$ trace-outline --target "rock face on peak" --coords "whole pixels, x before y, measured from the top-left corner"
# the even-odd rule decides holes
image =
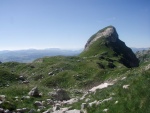
[[[90,38],[87,42],[85,46],[85,47],[84,51],[79,55],[82,56],[86,57],[90,56],[94,56],[96,55],[100,56],[105,53],[107,53],[107,56],[104,57],[112,58],[116,59],[117,58],[119,63],[123,64],[124,65],[129,68],[134,67],[140,66],[139,65],[139,61],[136,57],[135,55],[130,48],[126,46],[124,42],[120,40],[117,32],[114,26],[109,26],[105,28],[101,30],[100,30],[96,33],[90,37]]]
[[[99,31],[95,34],[92,36],[91,37],[88,41],[85,46],[85,51],[88,50],[88,49],[90,46],[91,45],[96,41],[101,38],[103,37],[108,38],[109,41],[112,42],[116,42],[118,39],[118,35],[115,28],[116,27],[110,26],[107,27]]]

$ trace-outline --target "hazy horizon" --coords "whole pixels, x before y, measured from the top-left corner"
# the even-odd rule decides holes
[[[0,49],[0,51],[13,51],[26,50],[44,50],[53,49],[66,50],[70,50],[74,51],[77,50],[81,50],[85,48],[74,48],[76,49],[72,48],[62,48],[52,47],[50,48],[26,48],[18,49],[20,48],[16,49]]]

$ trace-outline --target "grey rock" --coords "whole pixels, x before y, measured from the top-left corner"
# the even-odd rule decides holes
[[[103,29],[99,31],[91,37],[88,41],[85,46],[85,51],[89,49],[89,48],[93,43],[99,39],[104,37],[109,39],[109,41],[114,42],[116,42],[118,39],[118,35],[115,28],[113,26],[109,26],[109,27]]]
[[[22,100],[26,99],[30,99],[30,96],[24,96],[21,98]]]
[[[24,81],[25,81],[25,77],[21,75],[20,77],[19,75],[19,80]]]
[[[79,110],[73,109],[75,110],[69,110],[64,113],[81,113],[81,111]]]
[[[52,113],[54,111],[51,109],[49,109],[43,112],[44,113]]]
[[[46,100],[48,105],[54,105],[54,101],[50,99],[48,99]]]
[[[42,106],[42,102],[38,101],[36,101],[35,100],[34,105],[38,107],[38,106]]]
[[[4,111],[4,109],[2,108],[0,108],[0,113],[3,113]]]
[[[0,101],[0,104],[4,103],[2,102],[4,101]]]
[[[70,98],[66,91],[62,89],[58,89],[57,91],[52,93],[51,96],[53,99],[58,101],[69,100]]]
[[[4,111],[4,113],[13,113],[7,109],[7,110]]]
[[[89,102],[90,100],[91,99],[87,98],[86,97],[85,102]]]
[[[5,101],[6,97],[5,95],[0,95],[0,101]]]
[[[35,109],[31,109],[28,113],[36,113],[36,110]]]
[[[65,101],[62,102],[63,105],[69,105],[75,103],[79,101],[80,100],[76,98],[72,98],[72,99]]]
[[[38,106],[38,110],[39,108],[41,110],[47,108],[44,106]]]
[[[37,87],[35,87],[27,94],[34,97],[40,97],[41,96]]]
[[[83,110],[87,108],[87,104],[86,103],[82,103],[81,106],[81,110]]]
[[[27,110],[27,108],[23,108],[21,109],[16,109],[16,112],[19,113],[25,113]]]
[[[98,101],[96,100],[94,101],[89,103],[89,107],[93,107],[92,106],[97,104]]]
[[[56,104],[53,108],[53,112],[54,111],[60,110],[61,105],[60,104]]]
[[[21,84],[29,84],[30,82],[26,80],[21,82],[23,83]]]

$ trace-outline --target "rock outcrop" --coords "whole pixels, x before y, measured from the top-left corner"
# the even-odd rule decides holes
[[[118,39],[118,35],[115,28],[112,26],[108,26],[110,27],[107,27],[99,31],[95,34],[92,36],[91,37],[87,42],[85,46],[85,50],[84,48],[85,51],[88,50],[89,47],[96,41],[101,38],[105,37],[106,38],[111,42],[116,42]]]
[[[69,100],[70,98],[66,91],[62,89],[58,89],[57,91],[52,93],[51,96],[53,99],[58,101]]]
[[[120,40],[117,32],[115,28],[116,27],[110,26],[107,27],[99,31],[90,38],[87,42],[84,50],[80,55],[85,57],[86,56],[100,55],[105,52],[109,54],[109,58],[112,57],[116,57],[120,59],[117,61],[129,68],[136,67],[140,66],[139,65],[139,61],[136,57],[135,55],[130,48],[126,46],[124,42]]]
[[[34,97],[40,97],[41,95],[39,92],[38,88],[36,87],[35,87],[27,94]]]

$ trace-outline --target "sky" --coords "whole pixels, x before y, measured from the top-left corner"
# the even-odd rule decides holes
[[[115,27],[119,35],[120,40],[124,41],[127,46],[141,48],[150,47],[150,0],[0,0],[0,50],[13,50],[28,49],[32,48],[37,49],[53,48],[70,49],[79,49],[84,48],[85,45],[90,36],[97,32],[99,30],[107,26],[112,25]]]

